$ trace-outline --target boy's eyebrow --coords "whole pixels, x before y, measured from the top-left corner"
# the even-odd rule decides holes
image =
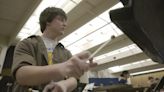
[[[62,15],[61,15],[57,15],[56,17],[66,20],[68,19],[64,16]]]

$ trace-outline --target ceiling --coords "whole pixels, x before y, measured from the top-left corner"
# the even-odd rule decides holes
[[[16,37],[17,34],[20,30],[24,24],[31,14],[41,1],[42,0],[0,0],[0,28],[1,28],[0,35],[0,44],[9,44],[12,39]]]

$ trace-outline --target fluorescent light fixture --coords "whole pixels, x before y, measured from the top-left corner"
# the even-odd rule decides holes
[[[114,35],[117,36],[117,32],[116,34],[114,30],[111,30],[113,29],[109,26],[111,25],[106,25],[106,26],[100,29],[89,35],[78,41],[67,47],[69,49],[74,48],[74,45],[78,46],[81,50],[80,52],[95,46],[104,42],[112,38],[110,37]],[[73,51],[72,53],[74,53]]]
[[[63,7],[63,8],[66,12],[67,13],[74,8],[77,4],[73,2],[69,2],[64,6]]]
[[[112,35],[118,36],[122,34],[123,34],[117,27],[112,24],[110,19],[109,16],[109,10],[119,8],[117,7],[121,7],[124,6],[120,3],[116,4],[115,6],[101,14],[95,18],[84,25],[78,29],[76,30],[72,33],[61,40],[62,43],[74,54],[81,52],[84,50],[88,49],[104,42],[110,39]],[[74,44],[76,47],[77,45],[80,50],[76,51],[77,50],[72,51],[73,48],[74,50]]]
[[[160,69],[156,69],[144,71],[133,73],[129,74],[133,76],[136,75],[148,73],[160,71],[163,71],[164,69],[164,68],[158,68]]]
[[[82,1],[83,0],[42,0],[42,2],[40,4],[28,20],[23,27],[19,33],[18,32],[17,38],[20,38],[21,40],[28,37],[28,36],[36,34],[39,35],[42,33],[37,31],[40,31],[39,20],[39,16],[42,11],[46,8],[49,7],[53,7],[53,6],[61,8],[67,13]]]
[[[116,50],[103,54],[94,58],[94,62],[96,62],[100,64],[105,63],[116,60],[122,58],[130,56],[135,54],[140,53],[143,51],[135,45],[137,44],[132,44],[127,46],[126,46]]]
[[[107,24],[106,22],[99,18],[94,18],[94,19],[87,23],[83,26],[78,29],[66,37],[61,40],[62,43],[67,47],[74,44],[75,43],[79,40],[80,40],[87,35],[92,33],[96,30]]]
[[[23,29],[22,27],[21,32],[18,33],[17,38],[21,39],[22,40],[30,36],[30,35],[34,35],[32,33],[28,34],[24,32],[24,27]],[[37,31],[32,31],[34,32],[38,31],[36,30]]]
[[[143,60],[132,63],[119,66],[121,67],[129,70],[132,69],[142,67],[153,65],[157,64],[157,63],[152,61],[151,59],[151,61],[147,61],[147,59],[145,60]],[[129,65],[129,66],[128,67],[128,65]]]
[[[154,62],[150,59],[146,59],[144,60],[138,61],[134,63],[125,64],[120,66],[116,66],[108,68],[108,69],[112,71],[112,73],[121,72],[119,71],[128,70],[139,68],[148,66],[157,64],[158,63]],[[144,61],[144,62],[143,63],[143,61]]]
[[[122,71],[122,68],[119,66],[115,66],[108,69],[111,70],[113,72],[117,72]]]
[[[70,0],[77,4],[78,4],[83,0]]]

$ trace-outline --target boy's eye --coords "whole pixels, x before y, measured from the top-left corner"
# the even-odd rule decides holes
[[[57,20],[64,21],[64,19],[62,18],[60,18]]]
[[[65,22],[66,21],[65,18],[61,17],[56,18],[60,21]]]

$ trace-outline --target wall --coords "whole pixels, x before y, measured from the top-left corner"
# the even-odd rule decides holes
[[[1,45],[0,58],[0,74],[2,72],[2,68],[3,66],[6,53],[8,47],[4,45],[3,46]]]
[[[147,87],[148,85],[148,77],[151,76],[155,78],[162,78],[160,77],[164,76],[164,71],[160,71],[162,72],[148,73],[150,74],[139,75],[131,77],[131,82],[134,87]]]

